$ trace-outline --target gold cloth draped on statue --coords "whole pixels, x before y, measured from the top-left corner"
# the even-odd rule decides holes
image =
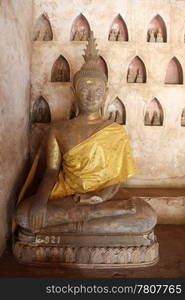
[[[62,197],[78,193],[83,193],[100,190],[108,186],[127,180],[128,177],[135,175],[136,171],[135,165],[129,144],[128,137],[123,127],[115,122],[110,125],[105,127],[68,151],[63,157],[63,170],[60,171],[59,178],[52,191],[51,198]]]
[[[106,187],[120,182],[125,181],[136,173],[136,169],[128,139],[125,129],[120,125],[116,123],[112,123],[112,124],[103,128],[64,154],[62,163],[63,169],[60,171],[58,180],[55,185],[51,193],[50,198],[56,198],[74,194],[77,193],[83,193],[100,190]],[[40,148],[34,160],[33,164],[26,181],[19,195],[18,203],[22,200],[27,189],[30,185],[36,172],[39,159],[41,152],[41,148]]]

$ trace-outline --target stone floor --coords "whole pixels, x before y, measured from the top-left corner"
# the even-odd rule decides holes
[[[158,225],[156,228],[156,233],[160,246],[160,261],[155,266],[137,269],[113,269],[115,270],[108,269],[104,270],[72,269],[65,269],[59,266],[54,268],[50,267],[39,267],[25,266],[17,263],[14,258],[12,254],[10,249],[7,249],[4,254],[0,259],[0,277],[49,277],[80,278],[84,277],[89,278],[107,277],[138,278],[143,278],[158,277],[163,278],[174,277],[178,278],[181,277],[185,277],[185,225]]]

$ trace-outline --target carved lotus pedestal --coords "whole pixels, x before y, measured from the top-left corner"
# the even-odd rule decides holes
[[[136,210],[135,214],[129,214],[111,217],[98,218],[84,223],[70,223],[65,225],[48,227],[35,234],[25,229],[20,228],[18,234],[14,240],[13,251],[16,258],[20,263],[41,265],[46,264],[59,264],[70,267],[91,268],[121,268],[150,266],[156,263],[159,257],[158,244],[153,230],[156,224],[156,215],[152,208],[147,203],[137,198],[134,202]]]

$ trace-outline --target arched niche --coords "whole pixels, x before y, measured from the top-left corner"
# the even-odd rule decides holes
[[[144,125],[147,126],[162,126],[163,124],[164,116],[162,107],[159,101],[155,98],[148,104],[148,105],[146,109],[144,120]]]
[[[48,18],[45,14],[42,14],[38,19],[36,24],[35,27],[34,32],[34,36],[33,40],[36,41],[48,41],[53,40],[53,34],[50,22]]]
[[[70,40],[75,41],[87,41],[88,38],[90,33],[90,26],[87,20],[84,16],[83,14],[80,14],[74,21],[72,25],[71,32]]]
[[[99,56],[99,58],[97,62],[98,64],[101,68],[105,74],[108,80],[108,68],[106,63],[103,57],[101,56]]]
[[[111,41],[128,41],[128,32],[126,24],[120,14],[118,14],[114,19],[113,21],[110,29],[109,34],[108,40]]]
[[[51,114],[49,106],[47,102],[44,98],[43,96],[40,96],[35,102],[33,106],[31,118],[32,123],[50,123],[51,121]]]
[[[170,61],[167,68],[165,80],[165,84],[183,84],[183,72],[182,67],[180,63],[176,57],[173,57]]]
[[[167,33],[166,26],[164,21],[161,17],[160,15],[156,15],[151,21],[148,26],[147,36],[147,40],[148,42],[161,43],[167,42]]]
[[[109,105],[107,111],[108,115],[108,119],[110,119],[122,125],[125,125],[126,123],[126,111],[125,107],[123,103],[119,98],[120,97],[116,97],[113,102]]]
[[[129,65],[127,75],[127,82],[130,83],[145,83],[146,81],[146,69],[144,64],[142,60],[137,56],[131,61],[131,63]]]
[[[184,108],[181,115],[181,126],[185,126],[185,108]]]
[[[55,62],[52,68],[51,75],[51,82],[69,82],[70,80],[70,68],[68,63],[66,59],[61,55],[60,55]]]

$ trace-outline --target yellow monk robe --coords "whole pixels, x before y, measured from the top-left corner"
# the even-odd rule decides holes
[[[97,191],[109,186],[115,184],[125,181],[131,176],[136,175],[136,168],[129,143],[127,134],[124,128],[120,125],[116,123],[112,123],[111,125],[105,127],[68,151],[63,157],[63,170],[60,172],[58,180],[54,187],[50,196],[51,198],[62,197],[76,193],[84,193],[92,191]]]
[[[127,134],[124,128],[120,125],[116,123],[112,123],[111,125],[105,127],[68,151],[63,157],[63,170],[60,171],[58,180],[55,185],[51,193],[50,198],[62,197],[76,193],[85,193],[91,191],[99,190],[106,187],[126,180],[130,177],[136,174],[136,168],[129,143]],[[28,189],[32,182],[36,172],[41,152],[41,146],[36,155],[26,181],[20,193],[17,204],[23,199],[27,189]]]

